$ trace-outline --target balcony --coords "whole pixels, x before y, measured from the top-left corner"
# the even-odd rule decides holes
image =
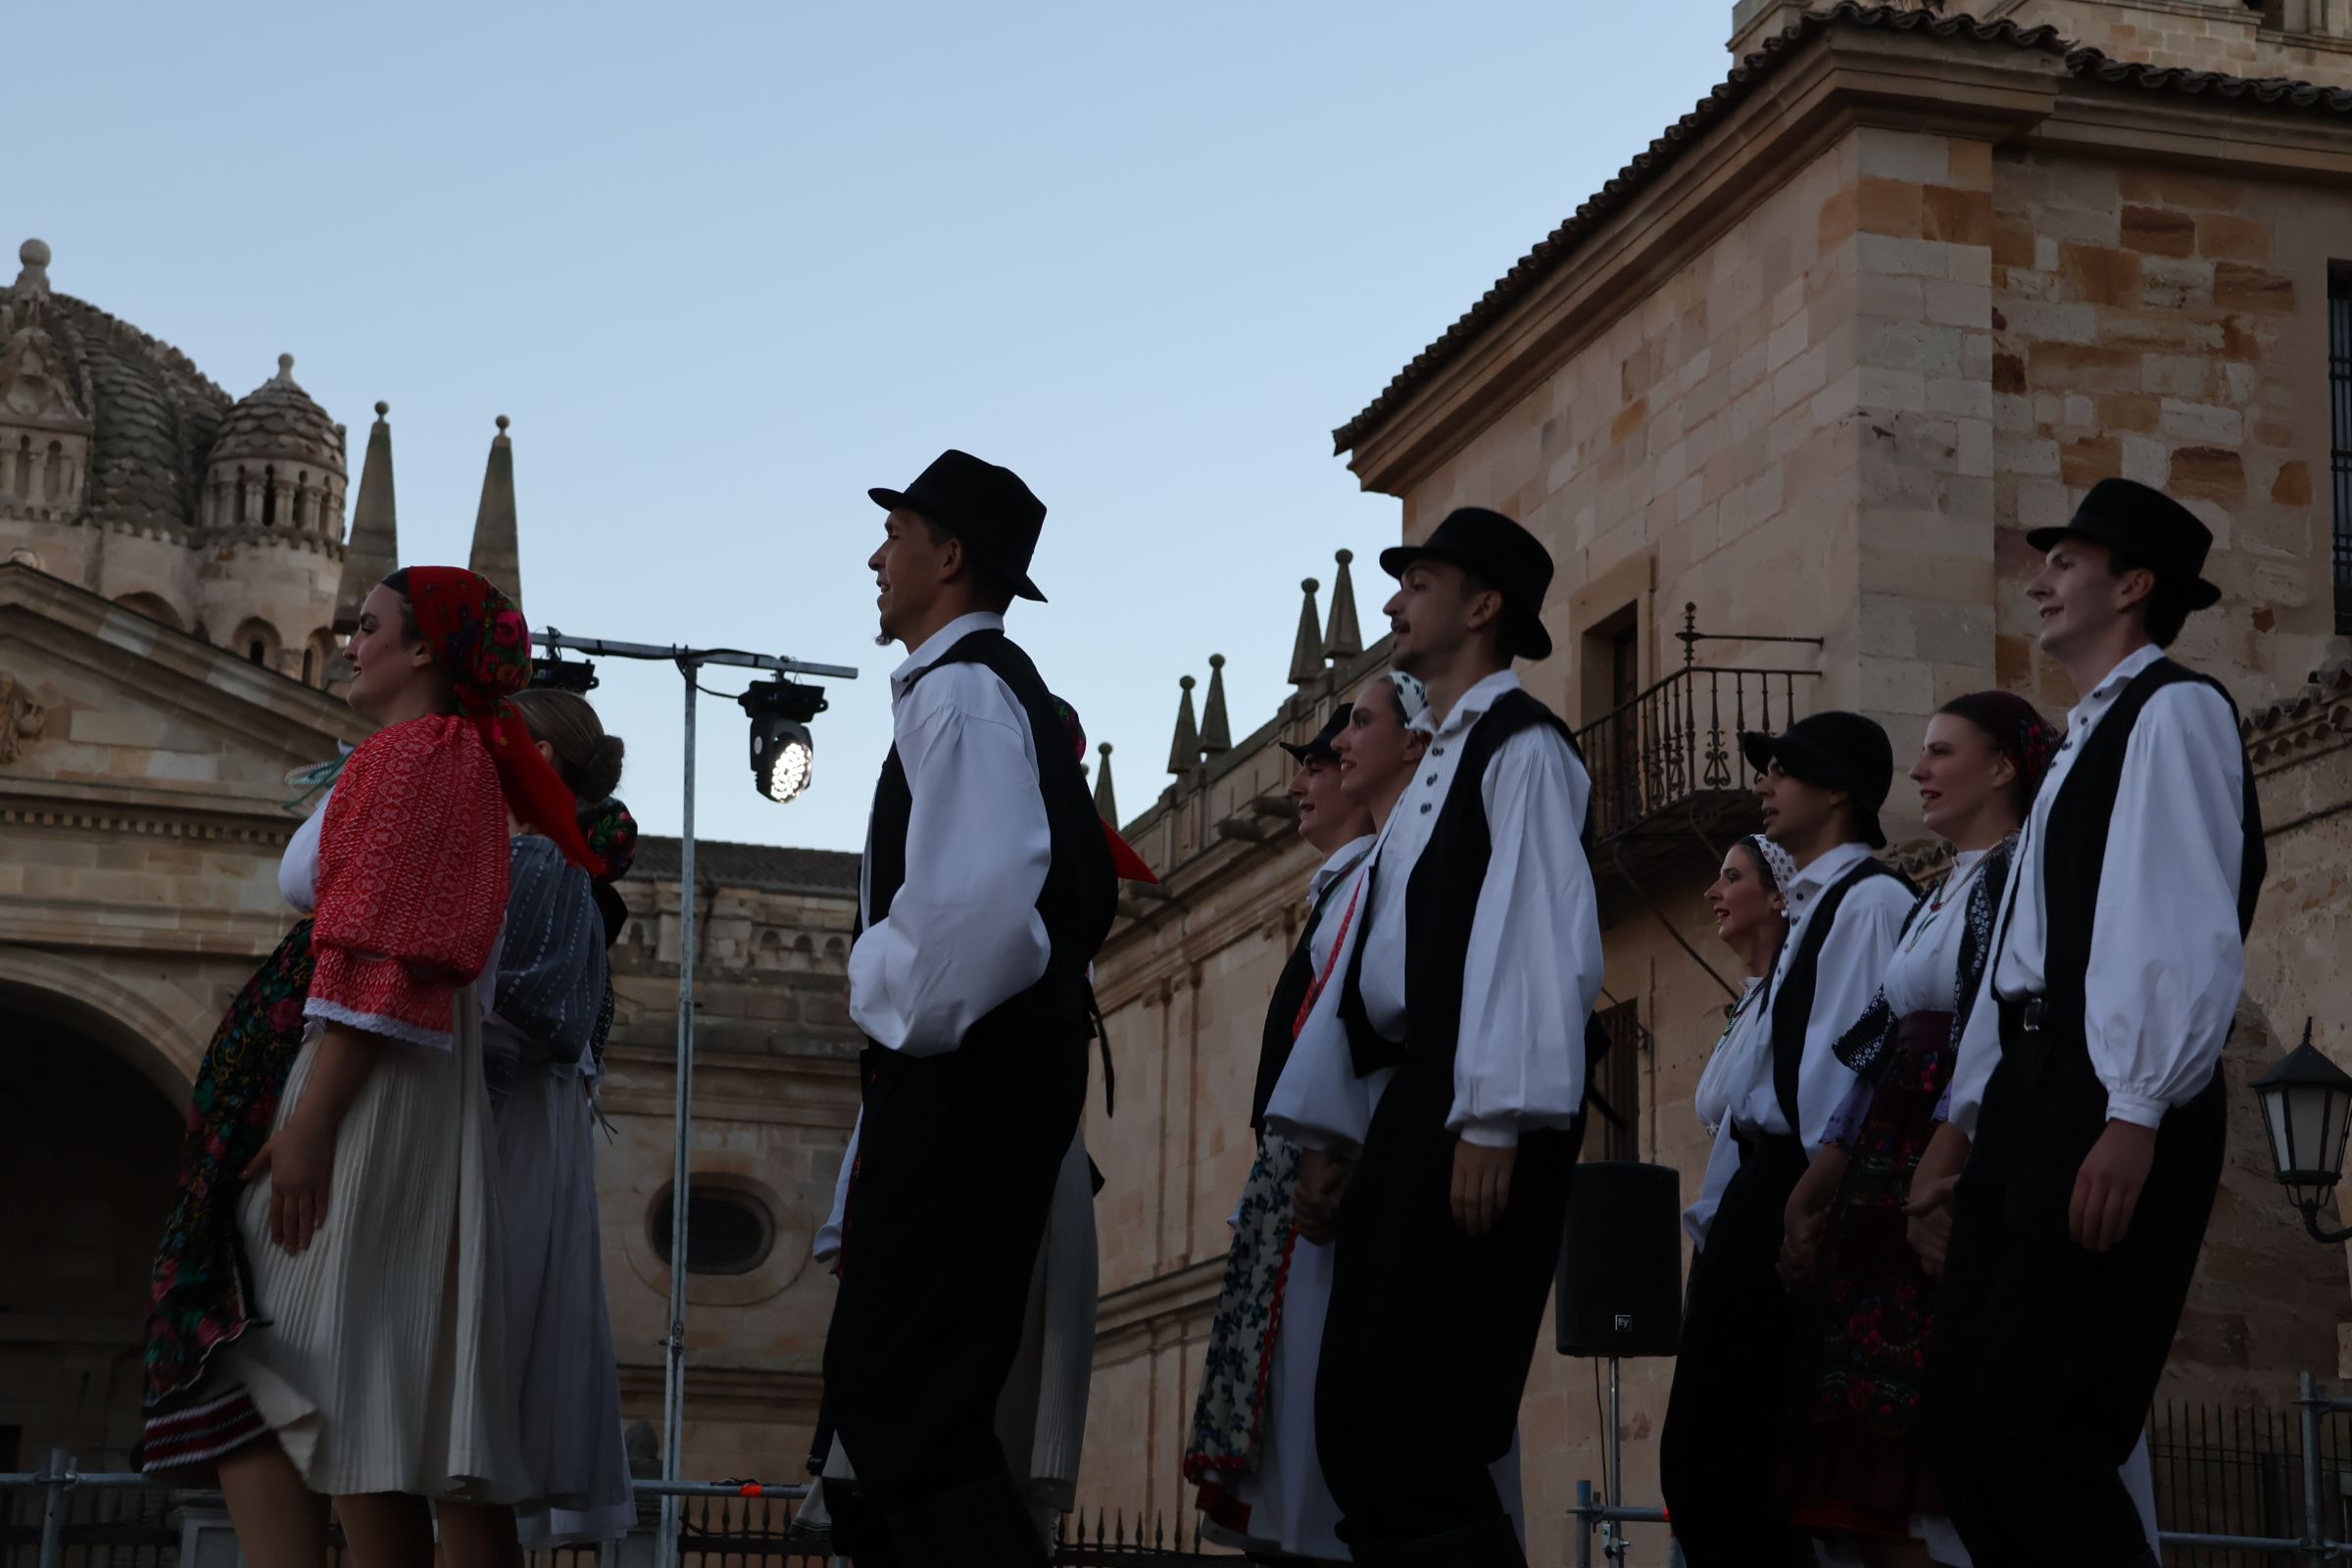
[[[1708,667],[1692,662],[1693,645],[1708,636],[1687,628],[1685,665],[1576,734],[1592,781],[1592,856],[1604,919],[1631,898],[1646,903],[1652,881],[1708,864],[1735,839],[1762,826],[1749,770],[1740,753],[1739,736],[1747,731],[1778,732],[1798,716],[1800,686],[1808,695],[1821,673],[1815,670]]]

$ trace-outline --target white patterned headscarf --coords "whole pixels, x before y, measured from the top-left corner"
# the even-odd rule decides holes
[[[1797,871],[1793,858],[1787,851],[1760,833],[1744,836],[1741,842],[1748,846],[1760,858],[1772,880],[1776,892],[1785,893]]]
[[[1426,686],[1418,679],[1400,670],[1392,669],[1384,672],[1384,677],[1394,688],[1406,727],[1410,726],[1427,710],[1428,698]]]

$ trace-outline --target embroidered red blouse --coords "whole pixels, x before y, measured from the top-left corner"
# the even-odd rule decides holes
[[[454,1045],[454,998],[478,977],[495,951],[509,896],[508,810],[495,763],[472,722],[455,715],[428,715],[381,730],[353,753],[326,807],[319,847],[314,946],[317,961],[305,1015],[418,1045],[449,1049]]]

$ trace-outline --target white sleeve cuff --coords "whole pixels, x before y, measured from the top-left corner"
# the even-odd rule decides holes
[[[1515,1149],[1520,1139],[1520,1130],[1516,1119],[1503,1118],[1467,1122],[1459,1129],[1458,1136],[1461,1141],[1480,1147],[1497,1149]]]
[[[2123,1121],[2151,1129],[2158,1129],[2169,1106],[2160,1099],[2111,1092],[2108,1103],[2108,1118],[2112,1121]]]

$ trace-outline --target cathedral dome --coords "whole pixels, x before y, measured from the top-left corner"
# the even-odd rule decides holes
[[[230,400],[179,352],[83,301],[51,292],[48,275],[49,246],[31,239],[19,250],[22,270],[13,286],[0,290],[0,362],[12,382],[0,404],[0,443],[36,458],[26,483],[0,462],[0,513],[39,506],[96,522],[149,529],[185,530],[195,526],[198,488],[205,451]],[[53,490],[42,453],[56,441],[67,471]]]
[[[239,460],[264,463],[308,464],[339,477],[346,474],[343,431],[292,377],[293,356],[280,354],[277,375],[233,405],[220,424],[208,455],[214,464]]]

